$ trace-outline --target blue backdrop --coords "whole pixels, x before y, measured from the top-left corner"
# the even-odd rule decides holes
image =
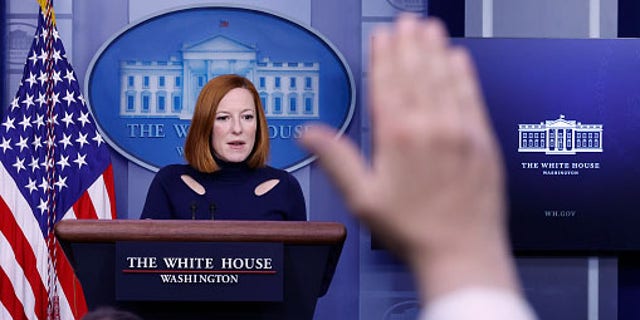
[[[634,237],[633,230],[638,221],[635,214],[636,201],[633,196],[638,172],[632,165],[639,149],[634,137],[637,126],[637,95],[633,88],[638,82],[632,68],[637,67],[636,41],[588,40],[465,39],[456,41],[470,48],[477,61],[491,113],[511,172],[512,233],[516,246],[523,249],[538,248],[556,250],[583,249],[598,250],[638,248],[638,237]],[[348,237],[331,288],[318,304],[316,319],[414,319],[418,310],[417,297],[408,271],[385,250],[372,250],[371,237],[347,212],[340,197],[321,170],[312,164],[294,173],[304,185],[312,220],[339,221],[348,228]],[[366,114],[366,62],[368,55],[368,35],[374,26],[388,24],[400,10],[426,12],[426,3],[395,0],[334,0],[312,1],[289,1],[290,6],[308,3],[309,24],[332,42],[345,58],[354,76],[357,93],[356,112],[346,134],[358,142],[363,152],[369,153],[370,129]],[[131,13],[153,2],[134,0],[84,0],[80,1],[58,0],[56,4],[59,27],[80,81],[84,80],[91,60],[105,42],[130,22]],[[544,258],[526,257],[517,260],[526,293],[543,318],[585,319],[587,314],[587,267],[584,259],[561,256],[550,262]],[[539,123],[560,118],[560,114],[584,124],[601,124],[603,128],[603,152],[560,156],[518,152],[518,125]],[[147,183],[154,174],[113,151],[113,160],[117,192],[118,214],[120,218],[137,218]],[[617,308],[617,264],[604,260],[600,264],[600,309],[603,314]],[[522,168],[522,162],[531,163],[555,162],[577,162],[600,163],[600,170],[581,170],[578,176],[544,176],[540,170]],[[32,10],[24,10],[25,0],[11,0],[11,11],[1,15],[8,17],[8,32],[35,19],[38,7],[33,0]],[[621,269],[621,282],[628,284],[624,311],[630,314],[628,301],[637,300],[637,271],[640,265],[637,261],[627,269]],[[6,70],[2,101],[6,102],[14,89],[9,89],[17,76],[12,67]],[[575,211],[575,216],[552,219],[544,216],[544,211]],[[2,42],[1,56],[15,49],[5,47],[9,40]],[[283,7],[283,0],[270,2],[268,6]],[[586,251],[571,251],[572,255],[586,255]]]
[[[511,212],[511,235],[516,250],[575,251],[601,251],[638,250],[640,242],[636,229],[640,222],[640,200],[637,195],[640,172],[637,161],[640,156],[640,142],[635,138],[640,130],[640,93],[637,89],[640,73],[631,70],[640,70],[639,39],[457,39],[457,43],[469,48],[476,61],[487,104],[500,141],[508,169]],[[558,128],[559,123],[546,123],[560,118],[573,122],[573,133],[566,131],[567,137],[573,137],[573,146],[568,145],[564,153],[544,152],[521,152],[518,129],[520,125],[538,125],[543,122],[550,128]],[[579,130],[598,131],[600,148],[577,150],[581,143],[592,143],[591,133],[580,140]]]

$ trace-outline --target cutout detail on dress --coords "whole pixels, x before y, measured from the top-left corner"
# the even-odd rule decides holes
[[[255,188],[254,192],[256,196],[261,196],[265,194],[271,190],[277,185],[279,184],[280,180],[278,179],[270,179],[260,184]]]
[[[196,193],[199,195],[204,195],[205,193],[205,188],[193,178],[187,174],[183,174],[182,176],[181,174],[181,180],[191,189]]]

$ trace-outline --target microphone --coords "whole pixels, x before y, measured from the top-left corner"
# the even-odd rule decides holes
[[[194,220],[196,219],[196,215],[197,205],[196,201],[192,201],[190,207],[192,216],[192,220]]]
[[[214,215],[216,208],[216,206],[214,202],[210,202],[209,207],[209,211],[211,219],[212,220],[214,220]]]

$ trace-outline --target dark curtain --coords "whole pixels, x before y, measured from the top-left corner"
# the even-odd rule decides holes
[[[640,1],[634,0],[618,0],[618,37],[624,38],[635,37],[640,37]]]
[[[465,27],[465,0],[427,0],[428,10],[427,8],[428,15],[438,17],[444,21],[451,36],[454,37],[464,37]]]

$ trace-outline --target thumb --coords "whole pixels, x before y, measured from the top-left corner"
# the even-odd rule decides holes
[[[365,162],[354,143],[345,137],[336,138],[336,130],[323,125],[313,125],[307,130],[300,139],[299,142],[317,156],[320,164],[326,171],[338,188],[344,195],[347,201],[353,206],[360,197],[360,192],[364,191],[363,187],[367,173]]]

